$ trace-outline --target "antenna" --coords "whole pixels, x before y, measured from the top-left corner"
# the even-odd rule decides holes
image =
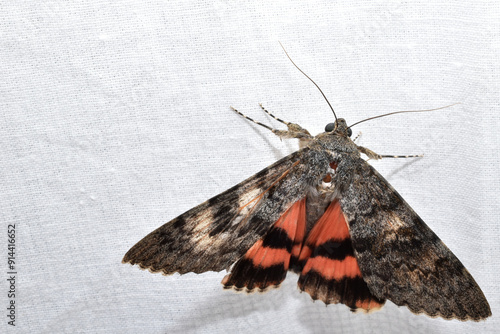
[[[288,58],[297,69],[313,83],[318,89],[328,104],[332,111],[335,117],[336,122],[337,121],[337,117],[333,108],[328,100],[325,95],[317,84],[304,72],[297,66],[288,54],[287,52],[281,43],[280,41],[279,43]]]
[[[422,112],[426,112],[439,110],[441,109],[448,108],[461,103],[456,103],[442,107],[431,109],[423,110],[419,110],[401,111],[393,112],[376,116],[365,119],[357,122],[348,127],[348,129],[356,125],[366,121],[391,115],[403,113]]]

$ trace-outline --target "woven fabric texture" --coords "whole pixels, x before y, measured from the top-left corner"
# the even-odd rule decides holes
[[[499,190],[500,186],[500,4],[495,1],[282,1],[256,2],[210,1],[120,1],[72,2],[57,0],[49,2],[10,1],[0,5],[0,140],[2,144],[0,169],[1,265],[0,283],[1,332],[15,333],[407,333],[494,333],[500,326]],[[396,115],[367,122],[353,128],[355,134],[361,131],[360,144],[382,154],[424,154],[424,158],[371,161],[468,268],[486,294],[494,317],[479,323],[433,319],[387,303],[381,311],[367,315],[351,313],[344,305],[325,306],[296,289],[297,276],[290,273],[280,289],[248,295],[223,290],[220,283],[225,272],[162,277],[120,263],[125,252],[146,234],[194,206],[245,179],[299,147],[294,140],[284,141],[232,112],[229,105],[266,124],[282,127],[259,109],[258,102],[282,119],[300,124],[314,134],[321,132],[334,117],[318,91],[287,59],[278,42],[284,45],[292,58],[323,90],[338,114],[350,123],[391,111],[429,109],[460,102],[451,108],[433,112]],[[15,223],[15,328],[9,324],[7,229]]]

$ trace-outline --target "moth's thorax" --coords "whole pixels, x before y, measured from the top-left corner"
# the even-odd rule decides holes
[[[348,127],[344,119],[338,119],[334,124],[330,124],[325,128],[326,132],[321,133],[310,140],[307,144],[308,147],[324,157],[322,163],[316,165],[318,169],[322,171],[315,183],[311,185],[307,194],[307,231],[309,231],[324,213],[326,208],[335,198],[339,198],[348,185],[345,181],[345,175],[349,175],[353,172],[345,166],[351,166],[350,160],[359,158],[360,153],[356,145],[351,139],[349,135]],[[341,175],[340,179],[337,177],[338,171]],[[325,170],[325,161],[327,165]],[[333,125],[333,128],[328,128]]]
[[[331,132],[324,132],[319,134],[310,142],[308,146],[312,148],[312,147],[316,146],[325,150],[337,153],[345,152],[346,153],[356,153],[359,155],[358,149],[356,145],[347,134],[340,133],[336,131]]]

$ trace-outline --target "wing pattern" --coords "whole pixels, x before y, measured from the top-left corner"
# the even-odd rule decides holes
[[[194,272],[217,271],[227,269],[236,261],[258,240],[264,236],[283,213],[297,201],[304,197],[309,186],[318,180],[325,171],[313,169],[307,162],[311,159],[322,159],[322,154],[317,158],[318,152],[305,148],[291,154],[237,185],[199,205],[160,227],[145,237],[129,250],[123,259],[124,263],[138,264],[142,269],[148,269],[152,272],[161,272],[165,274]]]
[[[294,203],[278,220],[264,237],[256,242],[246,253],[231,269],[231,273],[227,275],[222,282],[225,288],[233,288],[238,291],[245,289],[250,292],[257,288],[262,292],[271,287],[278,287],[285,278],[290,265],[292,255],[298,255],[303,241],[306,225],[306,211],[305,198]]]
[[[353,248],[364,280],[367,284],[372,294],[381,299],[388,299],[398,305],[405,305],[414,313],[425,313],[431,316],[441,316],[447,319],[453,318],[478,320],[491,315],[490,307],[480,288],[465,267],[384,178],[371,166],[363,160],[358,160],[351,184],[340,200],[342,209],[348,221]]]
[[[372,311],[381,308],[385,300],[374,297],[370,292],[363,278],[354,255],[348,228],[338,201],[334,200],[328,207],[323,215],[309,233],[304,246],[300,254],[298,265],[302,268],[298,284],[300,289],[309,293],[314,300],[322,300],[325,304],[336,303],[343,303],[354,311],[358,309]]]

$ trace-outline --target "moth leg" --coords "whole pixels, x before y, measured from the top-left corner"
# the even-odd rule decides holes
[[[287,131],[280,130],[272,131],[277,135],[282,138],[290,138],[307,139],[311,139],[312,137],[308,131],[297,124],[285,121],[275,116],[267,110],[259,102],[259,105],[263,111],[276,120],[286,125],[288,129]]]
[[[422,157],[425,155],[421,154],[419,155],[381,155],[382,158],[413,158]]]
[[[256,121],[253,119],[245,115],[236,109],[234,107],[230,106],[231,109],[238,114],[248,120],[265,128],[273,132],[274,134],[274,131],[278,131],[260,122]]]
[[[282,120],[279,118],[275,116],[267,110],[265,109],[261,103],[259,103],[259,105],[263,111],[276,120],[288,126],[292,123]]]
[[[362,134],[362,132],[359,132],[353,140],[354,143]]]
[[[264,127],[269,130],[282,139],[285,138],[296,138],[302,141],[307,141],[313,138],[307,130],[294,123],[286,122],[282,120],[277,118],[264,109],[271,116],[282,123],[287,125],[288,130],[282,130],[274,129],[243,114],[233,107],[231,109],[246,119],[247,119],[254,123]]]
[[[361,146],[357,146],[358,150],[362,153],[366,155],[368,158],[378,160],[378,159],[387,158],[410,158],[423,157],[423,155],[380,155],[367,148]]]

